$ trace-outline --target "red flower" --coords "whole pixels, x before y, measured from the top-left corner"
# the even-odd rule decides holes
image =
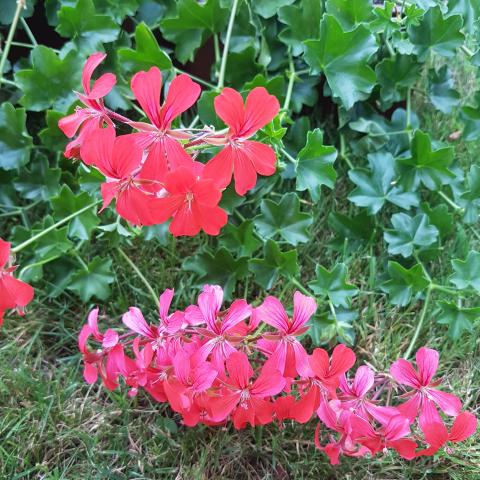
[[[84,66],[82,74],[82,85],[85,93],[83,94],[77,92],[77,96],[87,108],[77,108],[74,113],[59,120],[58,125],[59,127],[67,137],[72,138],[81,126],[82,128],[78,137],[67,145],[65,152],[67,158],[78,156],[80,147],[88,136],[94,131],[100,127],[105,123],[114,126],[106,111],[102,98],[111,91],[116,82],[116,77],[111,73],[107,73],[103,75],[95,81],[92,87],[90,85],[92,73],[96,68],[105,58],[106,54],[98,52],[91,55],[87,60]]]
[[[166,196],[150,201],[150,211],[155,223],[162,223],[173,217],[169,230],[175,236],[193,236],[199,233],[202,228],[208,235],[218,235],[221,228],[227,223],[227,213],[217,205],[221,198],[221,191],[216,188],[212,180],[197,176],[192,168],[180,167],[165,176],[164,187]]]
[[[116,197],[116,209],[118,214],[133,224],[140,225],[151,225],[155,223],[150,216],[148,205],[154,197],[142,189],[146,186],[152,186],[156,189],[161,188],[156,178],[145,179],[142,163],[143,151],[132,134],[116,137],[113,127],[108,127],[95,130],[81,148],[81,157],[86,164],[95,166],[107,177],[107,181],[101,185],[101,191],[104,202],[102,208],[106,208],[112,200]]]
[[[16,266],[8,266],[10,255],[11,244],[1,239],[0,240],[0,327],[3,323],[4,312],[8,309],[16,309],[19,314],[23,315],[25,306],[32,301],[34,294],[33,288],[29,285],[13,277]]]
[[[235,190],[239,195],[243,195],[256,184],[258,174],[269,176],[275,173],[276,156],[272,148],[261,143],[247,140],[272,120],[278,112],[280,107],[277,99],[273,95],[269,95],[266,89],[262,87],[256,87],[248,95],[245,106],[241,94],[230,88],[224,88],[221,94],[215,98],[214,102],[216,114],[228,125],[229,129],[225,139],[217,143],[227,144],[218,154],[207,163],[205,170],[205,176],[213,179],[218,187],[222,189],[229,185],[233,172],[235,183]]]
[[[150,149],[144,167],[157,178],[162,178],[170,170],[182,166],[191,166],[193,160],[186,152],[178,141],[180,139],[188,139],[189,135],[182,132],[171,130],[171,122],[195,103],[201,92],[200,86],[191,80],[187,75],[183,74],[174,78],[170,85],[163,105],[160,107],[160,95],[162,83],[162,76],[160,71],[157,67],[153,67],[148,71],[140,71],[133,76],[131,82],[131,89],[146,115],[153,125],[142,122],[130,122],[130,124],[141,132],[137,134],[143,147]]]

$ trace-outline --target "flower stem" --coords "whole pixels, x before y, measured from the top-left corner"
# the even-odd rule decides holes
[[[293,91],[293,87],[295,82],[296,74],[294,65],[293,60],[290,54],[289,55],[289,71],[287,74],[289,78],[288,86],[287,87],[287,91],[283,107],[284,113],[288,112],[289,107]]]
[[[235,18],[238,6],[239,0],[233,0],[230,16],[228,24],[222,56],[217,86],[217,89],[222,89],[224,85],[228,52]]]
[[[441,191],[436,192],[455,210],[459,211],[463,211],[463,208],[458,205],[452,200],[443,192]]]
[[[159,297],[153,288],[145,277],[135,264],[121,248],[117,247],[118,252],[125,260],[134,271],[145,286],[150,294],[152,298],[157,306],[159,305]]]
[[[303,286],[296,278],[292,277],[289,280],[291,284],[295,285],[300,291],[306,295],[311,296],[312,296],[312,293]]]
[[[24,18],[22,17],[20,20],[25,31],[30,40],[30,41],[34,46],[38,46],[38,43],[30,28]]]
[[[19,18],[20,18],[21,11],[26,5],[26,0],[17,0],[17,6],[10,28],[0,62],[0,86],[3,80],[3,72],[7,59],[8,55],[12,42],[15,33]]]
[[[429,285],[427,289],[426,295],[423,307],[421,313],[420,318],[414,333],[407,350],[403,358],[408,359],[412,352],[421,330],[424,322],[429,305],[431,296],[432,286],[433,285]]]
[[[17,253],[29,245],[33,243],[48,233],[54,230],[79,215],[92,208],[93,208],[102,202],[102,200],[98,200],[94,202],[73,213],[40,232],[29,239],[18,245],[10,250],[14,253]]]

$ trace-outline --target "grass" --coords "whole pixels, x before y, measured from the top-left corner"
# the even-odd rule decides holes
[[[433,458],[407,462],[392,453],[364,459],[343,458],[338,468],[330,466],[325,456],[313,446],[314,420],[306,426],[287,424],[282,430],[276,425],[237,432],[230,427],[220,428],[199,427],[188,429],[180,425],[178,416],[162,405],[155,404],[145,394],[131,400],[121,391],[109,393],[98,385],[88,386],[83,382],[76,338],[89,308],[67,293],[55,299],[43,298],[39,287],[38,297],[23,320],[9,316],[1,333],[0,356],[0,479],[153,479],[166,478],[189,479],[412,479],[429,478],[467,480],[480,478],[480,449],[477,436],[448,452],[444,451]],[[348,263],[351,281],[367,292],[377,271],[371,259],[375,256],[379,271],[383,271],[386,261],[385,246],[381,244],[359,250],[346,245],[339,249],[332,248],[332,231],[327,225],[328,212],[333,208],[341,211],[352,206],[344,200],[351,188],[344,171],[345,165],[338,161],[339,181],[334,191],[324,196],[321,209],[317,209],[311,242],[299,249],[303,279],[311,280],[316,262],[330,267],[336,260]],[[381,371],[406,350],[417,321],[421,304],[405,309],[391,307],[382,295],[360,295],[354,306],[360,314],[354,325],[357,337],[356,349],[357,357]],[[456,342],[447,339],[445,327],[435,322],[436,299],[435,295],[417,346],[426,344],[441,351],[441,362],[439,374],[468,407],[478,412],[480,376],[478,364],[479,344],[475,334],[465,334]],[[176,287],[178,308],[194,301],[197,291],[191,284],[190,273],[180,270],[181,259],[191,255],[204,239],[199,238],[194,245],[191,240],[173,241],[164,246],[149,242],[135,242],[125,250],[158,292],[172,285]],[[124,259],[112,250],[118,281],[113,286],[112,300],[101,307],[110,316],[104,320],[111,326],[118,325],[120,315],[131,305],[139,305],[153,322],[155,315],[155,305],[140,279],[133,274]],[[464,256],[466,249],[480,249],[479,241],[469,229],[459,227],[444,247],[448,254],[435,263],[435,275],[447,285],[451,258]],[[434,112],[416,96],[416,108],[424,112],[423,125],[437,137],[445,139],[459,127],[455,120]],[[467,167],[478,158],[479,143],[467,146],[460,141],[454,145],[461,164]],[[273,293],[283,292],[287,303],[294,291],[294,286],[278,283]],[[261,299],[265,294],[251,282],[247,289],[249,299]],[[236,294],[243,296],[246,285],[238,285]]]

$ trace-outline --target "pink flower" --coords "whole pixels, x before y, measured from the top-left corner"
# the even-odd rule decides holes
[[[144,190],[144,184],[155,184],[160,179],[152,178],[147,180],[142,176],[143,170],[142,160],[143,150],[137,144],[133,134],[116,137],[114,127],[108,127],[95,130],[81,148],[81,158],[88,165],[92,165],[99,169],[106,177],[106,182],[101,185],[101,190],[103,201],[103,209],[107,207],[114,198],[116,199],[116,209],[119,215],[135,225],[152,225],[154,221],[149,213],[149,205],[154,197]]]
[[[215,98],[214,102],[216,114],[228,125],[229,129],[225,138],[217,142],[212,139],[211,143],[227,145],[207,163],[205,171],[206,176],[213,179],[218,187],[222,189],[229,185],[233,172],[236,193],[243,195],[256,184],[258,174],[269,176],[275,173],[276,156],[272,148],[264,144],[248,139],[272,120],[277,114],[280,108],[277,98],[269,94],[264,87],[256,87],[248,95],[245,106],[241,94],[230,88],[224,88],[221,94]]]
[[[230,334],[235,326],[250,316],[251,312],[251,308],[245,300],[235,300],[226,311],[221,311],[221,306],[223,302],[223,291],[220,286],[213,286],[205,285],[198,299],[198,306],[190,306],[186,311],[186,320],[195,323],[201,320],[207,325],[207,329],[197,329],[204,335],[207,340],[200,349],[198,355],[205,360],[210,354],[213,364],[218,368],[223,370],[224,361],[232,354],[236,352],[235,344],[241,340],[241,337]]]
[[[67,158],[78,156],[80,147],[90,134],[97,129],[102,127],[104,123],[113,126],[113,124],[109,117],[103,102],[103,97],[111,91],[116,82],[116,77],[111,73],[107,73],[103,75],[94,82],[93,86],[90,85],[93,72],[97,67],[105,58],[106,54],[98,52],[91,55],[87,60],[83,68],[82,77],[83,94],[77,92],[77,96],[87,108],[77,108],[74,113],[59,120],[58,125],[59,127],[67,137],[72,138],[81,126],[81,130],[79,136],[67,145],[65,152]]]
[[[461,406],[460,400],[452,394],[441,391],[436,388],[440,383],[440,381],[432,381],[438,367],[439,355],[437,351],[422,346],[417,352],[416,359],[418,370],[417,372],[410,362],[404,359],[400,359],[393,363],[390,369],[390,373],[397,382],[403,385],[413,388],[408,394],[411,398],[403,404],[398,406],[398,410],[413,422],[420,411],[419,422],[422,430],[426,424],[437,422],[442,423],[441,417],[435,407],[436,404],[446,415],[455,416],[460,412]]]
[[[221,229],[226,223],[228,218],[226,212],[218,206],[222,194],[215,186],[211,180],[196,175],[192,168],[180,167],[166,174],[164,185],[165,193],[163,197],[156,199],[149,204],[151,218],[157,223],[163,223],[171,217],[174,217],[169,227],[170,232],[175,236],[195,236],[202,230],[209,235],[218,235]]]
[[[3,323],[4,312],[9,309],[16,309],[19,315],[23,315],[25,306],[32,301],[34,295],[34,291],[32,287],[26,283],[14,278],[13,273],[17,266],[7,266],[10,258],[11,244],[1,239],[0,240],[0,327]]]
[[[297,373],[304,377],[309,376],[311,372],[308,362],[308,356],[304,348],[296,337],[306,332],[309,327],[305,325],[317,309],[315,300],[296,291],[294,295],[294,306],[293,319],[289,318],[283,306],[279,300],[272,296],[267,297],[261,306],[256,309],[256,315],[266,323],[277,329],[278,333],[263,335],[263,339],[258,342],[259,348],[270,353],[269,364],[286,376],[295,377]]]
[[[247,423],[253,426],[266,424],[272,420],[273,404],[266,399],[277,394],[283,390],[286,381],[279,372],[267,367],[262,370],[258,378],[254,382],[250,381],[254,374],[247,357],[243,352],[235,352],[230,355],[226,362],[226,367],[229,377],[222,381],[225,386],[223,394],[212,401],[213,418],[219,421],[223,420],[232,413],[234,426],[238,429],[244,428]]]
[[[153,67],[148,71],[140,71],[133,76],[131,82],[131,89],[152,124],[140,122],[130,122],[130,125],[141,131],[137,135],[144,148],[150,148],[145,164],[145,171],[155,178],[163,178],[168,171],[183,166],[190,167],[193,161],[178,141],[180,139],[188,139],[189,135],[182,132],[171,130],[171,122],[195,103],[201,92],[200,86],[194,82],[185,74],[175,77],[170,84],[164,104],[160,107],[160,95],[162,83],[162,76],[160,71],[157,67]]]

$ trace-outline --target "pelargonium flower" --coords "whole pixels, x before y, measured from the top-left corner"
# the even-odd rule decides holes
[[[189,134],[171,129],[171,125],[174,119],[193,105],[201,93],[201,87],[191,79],[188,75],[182,74],[174,78],[170,84],[164,103],[160,107],[160,95],[162,84],[162,77],[161,72],[157,67],[153,67],[148,71],[140,71],[133,76],[131,82],[131,89],[146,115],[152,124],[141,122],[130,122],[131,125],[141,132],[136,135],[143,147],[148,149],[148,155],[144,165],[147,170],[153,172],[156,178],[163,178],[168,171],[181,166],[191,166],[193,160],[186,152],[178,140],[189,139]]]
[[[442,423],[441,418],[435,406],[436,404],[446,415],[453,416],[457,416],[461,408],[461,402],[455,395],[442,391],[436,388],[441,382],[432,380],[438,368],[439,353],[435,350],[423,347],[416,352],[416,360],[418,371],[414,369],[413,365],[408,361],[404,359],[400,359],[394,362],[390,369],[391,376],[399,383],[414,389],[406,394],[410,397],[408,401],[396,407],[413,423],[419,412],[419,422],[422,429],[428,424],[437,422]]]
[[[82,72],[82,83],[84,94],[76,92],[77,96],[87,108],[82,108],[78,107],[74,113],[59,120],[58,126],[67,137],[72,138],[81,127],[80,135],[74,140],[68,144],[64,153],[67,158],[78,156],[80,151],[80,147],[90,134],[97,129],[102,127],[104,123],[113,126],[113,123],[109,117],[102,98],[111,91],[116,82],[116,78],[114,74],[110,73],[105,73],[94,82],[93,86],[91,86],[91,77],[94,71],[105,58],[106,53],[96,52],[87,59]]]
[[[273,411],[273,405],[268,399],[282,391],[285,385],[285,380],[279,371],[275,370],[268,366],[264,367],[255,381],[251,381],[254,373],[246,355],[242,352],[234,352],[226,359],[226,369],[230,377],[223,379],[224,390],[222,395],[212,400],[212,412],[213,418],[220,421],[224,419],[231,414],[235,428],[242,429],[248,422],[251,426],[268,424],[272,419]]]
[[[11,309],[16,309],[19,315],[23,315],[25,306],[32,301],[34,295],[34,291],[32,287],[26,283],[15,278],[13,274],[17,267],[8,265],[10,257],[11,247],[10,243],[0,239],[0,326],[2,325],[5,311]]]
[[[242,196],[249,190],[255,186],[257,179],[257,173],[266,176],[275,174],[276,154],[270,146],[248,139],[272,120],[278,113],[280,106],[275,96],[269,94],[264,87],[256,87],[248,94],[245,104],[240,93],[230,88],[224,88],[221,94],[214,99],[215,112],[229,127],[227,135],[221,139],[215,138],[207,141],[213,144],[226,146],[206,164],[205,176],[212,178],[220,189],[224,188],[230,183],[233,173],[235,184],[235,191]]]
[[[144,185],[155,184],[159,190],[158,178],[145,179],[142,164],[143,150],[137,143],[133,134],[116,137],[114,127],[98,128],[88,136],[88,140],[81,146],[81,158],[88,165],[93,165],[105,175],[107,181],[101,185],[101,192],[103,200],[103,209],[107,207],[114,198],[116,199],[116,209],[119,215],[135,225],[151,225],[155,223],[149,212],[149,204],[153,197],[143,189]]]
[[[269,363],[287,377],[295,377],[297,373],[305,377],[310,375],[311,371],[309,367],[307,353],[297,337],[306,332],[309,328],[306,324],[316,310],[316,301],[312,298],[304,295],[297,290],[294,295],[294,308],[293,317],[290,319],[280,301],[272,296],[268,296],[260,307],[256,308],[256,314],[261,320],[277,329],[277,334],[265,334],[257,344],[261,349],[269,354]]]
[[[170,232],[175,236],[192,236],[198,234],[201,230],[210,235],[218,235],[221,229],[226,223],[228,219],[226,212],[218,206],[221,196],[220,190],[216,188],[212,180],[198,174],[193,168],[199,168],[194,166],[192,168],[180,167],[166,174],[163,186],[165,190],[161,193],[162,197],[150,201],[148,205],[150,218],[156,223],[162,223],[173,217],[169,227]]]

